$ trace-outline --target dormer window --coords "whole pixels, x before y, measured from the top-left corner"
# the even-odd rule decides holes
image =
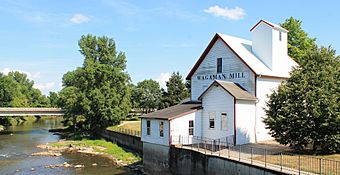
[[[283,32],[279,31],[279,41],[282,41],[282,33]]]
[[[222,58],[217,58],[217,73],[222,73]]]

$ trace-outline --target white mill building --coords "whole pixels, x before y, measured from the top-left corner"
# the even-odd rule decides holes
[[[142,139],[144,147],[144,154],[160,151],[166,153],[167,149],[170,145],[175,144],[177,136],[186,136],[189,140],[194,137],[225,140],[238,144],[252,143],[272,139],[265,128],[263,120],[266,116],[264,109],[266,107],[267,95],[271,93],[280,83],[288,78],[293,66],[298,65],[288,56],[287,49],[287,30],[275,24],[262,20],[251,28],[252,36],[252,41],[239,38],[219,33],[215,35],[186,78],[191,81],[191,101],[174,106],[148,114],[142,117]]]

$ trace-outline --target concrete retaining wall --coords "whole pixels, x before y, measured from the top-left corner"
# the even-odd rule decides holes
[[[270,170],[264,168],[258,167],[232,160],[215,156],[207,155],[197,152],[189,150],[172,147],[171,146],[169,154],[169,163],[170,161],[169,169],[172,174],[184,174],[207,175],[205,174],[214,175],[255,175],[253,174],[260,175],[269,175],[282,174],[282,173]]]
[[[143,165],[144,171],[148,174],[152,175],[156,175],[160,174],[163,175],[167,175],[171,174],[169,170],[169,155],[170,147],[161,145],[153,144],[145,142],[144,141],[143,150]]]
[[[192,174],[197,175],[207,175],[205,174],[214,175],[269,175],[284,174],[282,173],[260,167],[224,158],[211,155],[206,155],[195,151],[173,147],[169,147],[161,145],[153,144],[144,142],[143,151],[143,161],[144,171],[148,174],[154,175],[159,174],[166,175],[170,174],[183,175],[188,175]]]
[[[125,134],[107,130],[101,134],[105,139],[109,140],[121,146],[143,154],[143,161],[144,171],[148,174],[153,175],[160,174],[165,175],[176,174],[180,175],[184,174],[207,175],[205,174],[214,175],[254,175],[252,174],[261,175],[269,175],[282,174],[282,173],[248,164],[212,155],[206,155],[195,151],[173,147],[169,147],[167,146],[142,142],[140,137]]]
[[[143,142],[142,142],[140,137],[130,135],[108,130],[106,130],[101,134],[102,136],[102,137],[117,144],[117,145],[130,149],[139,153],[143,153]]]

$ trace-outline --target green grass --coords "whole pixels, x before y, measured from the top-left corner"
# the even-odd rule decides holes
[[[340,154],[333,154],[331,155],[326,155],[312,156],[306,155],[308,156],[301,155],[299,160],[299,155],[284,155],[282,158],[282,165],[286,167],[297,169],[299,168],[299,161],[300,161],[301,170],[315,173],[319,173],[320,171],[320,160],[317,158],[327,159],[331,161],[324,160],[323,163],[322,168],[323,166],[323,172],[326,172],[326,174],[335,175],[336,173],[336,169],[337,163],[334,161],[339,161],[340,159]],[[263,162],[266,160],[267,163],[269,163],[277,165],[281,165],[281,159],[280,155],[267,155],[265,160],[265,156],[258,156],[254,157],[254,161],[255,160]]]
[[[128,152],[123,149],[117,145],[112,143],[113,142],[108,142],[104,140],[96,140],[82,139],[84,140],[76,141],[68,141],[51,143],[51,146],[57,147],[61,147],[68,146],[71,144],[75,146],[82,147],[90,147],[97,151],[97,152],[101,152],[109,154],[118,159],[123,161],[124,163],[131,164],[140,161],[141,159],[138,155],[130,152]],[[104,148],[106,149],[101,149]]]
[[[4,126],[0,125],[0,130],[1,132],[4,128]]]

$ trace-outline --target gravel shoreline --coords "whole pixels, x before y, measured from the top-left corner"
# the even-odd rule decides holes
[[[54,156],[56,157],[61,156],[63,152],[68,153],[78,153],[95,155],[108,158],[113,161],[113,166],[122,167],[127,167],[134,171],[137,171],[143,174],[143,166],[139,162],[131,164],[128,164],[114,157],[114,156],[107,153],[97,151],[95,150],[99,150],[103,151],[107,148],[99,146],[92,147],[82,146],[78,146],[70,144],[67,146],[52,146],[51,143],[45,143],[47,144],[43,144],[37,145],[37,147],[43,149],[44,151],[32,153],[32,156]],[[71,165],[66,162],[63,164],[45,166],[48,168],[63,167],[67,168],[71,167],[78,168],[82,168],[85,166],[83,165]],[[54,143],[59,143],[63,144],[67,141],[63,140],[59,140],[58,142],[51,142]],[[93,165],[91,166],[95,166],[97,165]]]

